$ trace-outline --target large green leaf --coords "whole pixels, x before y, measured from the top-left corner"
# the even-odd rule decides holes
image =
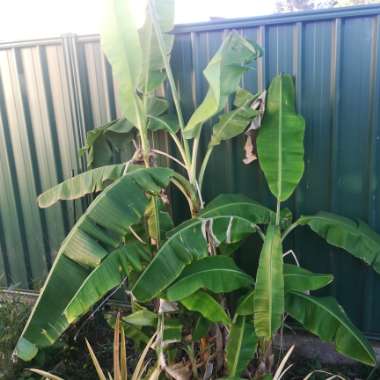
[[[292,77],[288,75],[278,75],[273,80],[268,90],[266,109],[263,120],[257,139],[257,148],[260,165],[264,173],[271,191],[280,201],[284,201],[290,197],[302,177],[304,169],[304,149],[303,144],[305,125],[304,119],[296,113],[295,106],[295,91]]]
[[[120,106],[125,117],[135,126],[139,126],[144,118],[141,101],[137,94],[137,89],[142,74],[143,64],[142,50],[139,36],[130,0],[109,0],[105,2],[105,21],[101,31],[101,41],[103,50],[112,66],[114,76],[118,83]]]
[[[20,339],[20,343],[15,350],[20,358],[30,359],[31,352],[39,348],[48,346],[55,342],[68,326],[69,322],[64,314],[65,309],[90,274],[102,261],[108,254],[120,246],[130,227],[142,220],[147,205],[149,201],[145,193],[158,194],[162,188],[167,186],[173,174],[173,170],[162,168],[154,168],[137,170],[122,177],[112,184],[97,197],[78,221],[64,241],[58,253],[54,263]],[[30,342],[29,348],[24,344],[20,344],[25,340]]]
[[[359,220],[354,221],[344,217],[325,212],[320,212],[314,216],[302,216],[297,223],[301,225],[308,225],[312,230],[325,239],[330,244],[343,249],[360,259],[373,268],[376,272],[380,273],[380,236],[365,223]]]
[[[86,195],[102,191],[106,187],[111,183],[121,177],[124,171],[125,164],[117,164],[115,165],[109,165],[90,170],[64,181],[41,194],[37,199],[39,207],[43,208],[50,207],[60,200],[72,200],[80,198]],[[131,165],[127,170],[132,171],[142,167]]]
[[[245,370],[249,363],[253,359],[257,345],[257,340],[252,321],[244,317],[238,317],[236,321],[232,325],[228,339],[226,349],[226,355],[228,371],[228,375],[231,377],[235,377],[240,376],[243,371]]]
[[[258,113],[258,111],[254,110],[246,104],[229,112],[225,113],[219,117],[219,121],[213,127],[213,133],[209,144],[213,146],[218,145],[223,141],[228,140],[241,134],[245,131],[252,120]]]
[[[139,86],[142,92],[150,92],[157,88],[163,81],[166,77],[164,70],[164,63],[153,24],[152,15],[149,9],[148,9],[143,27],[139,30],[139,34],[142,50],[142,73]],[[174,28],[174,0],[150,0],[153,10],[162,34],[165,53],[168,57],[170,55],[174,40],[174,35],[168,33]]]
[[[211,201],[206,206],[198,215],[202,218],[211,218],[217,216],[234,216],[243,218],[248,220],[255,224],[268,224],[270,220],[274,220],[274,212],[268,208],[258,203],[243,195],[237,194],[221,194]],[[183,223],[176,227],[168,233],[169,236],[188,225],[192,224],[195,220],[191,219]]]
[[[253,315],[254,313],[254,298],[255,290],[253,289],[243,297],[241,299],[236,309],[235,315],[244,316]]]
[[[205,288],[210,290],[215,293],[227,293],[246,286],[253,285],[253,279],[248,275],[239,269],[231,258],[223,256],[211,256],[194,262],[185,268],[177,280],[167,291],[167,297],[169,301],[175,301],[186,297],[194,293],[201,288]]]
[[[203,101],[193,114],[184,130],[186,138],[193,138],[199,134],[202,124],[224,108],[227,102],[229,96],[237,90],[242,76],[248,69],[247,65],[257,58],[261,55],[261,50],[257,45],[246,40],[237,31],[233,31],[228,34],[223,43],[204,71],[204,74],[209,84],[209,89]]]
[[[221,194],[207,204],[207,206],[201,211],[200,216],[203,217],[226,216],[233,216],[234,215],[242,217],[256,224],[268,224],[274,217],[273,211],[257,202],[256,202],[245,196],[240,194]]]
[[[287,293],[286,300],[286,312],[304,326],[308,330],[317,335],[323,340],[334,344],[337,351],[351,358],[371,366],[376,364],[375,356],[372,348],[360,331],[351,323],[341,306],[331,297],[318,298],[295,292]]]
[[[257,273],[254,300],[254,318],[256,334],[260,337],[271,338],[281,325],[284,309],[284,286],[283,265],[281,236],[279,227],[272,224],[270,224],[267,229],[263,247],[261,251]]]
[[[223,243],[232,244],[241,240],[256,231],[256,226],[248,220],[239,217],[223,216],[205,219],[196,219],[189,224],[178,230],[168,238],[149,265],[137,281],[132,290],[135,297],[141,301],[147,301],[155,297],[165,290],[181,273],[183,269],[194,261],[208,256],[210,246],[217,246]]]
[[[119,285],[133,270],[141,271],[143,269],[142,262],[150,257],[147,247],[138,242],[133,242],[127,244],[121,248],[117,249],[107,256],[89,275],[82,284],[65,309],[64,313],[68,323],[72,323],[87,312],[90,308],[112,289]]]
[[[224,309],[214,298],[205,292],[199,290],[199,291],[179,301],[189,310],[199,312],[202,316],[212,322],[221,323],[228,325],[232,322],[231,321]]]
[[[334,278],[333,275],[327,274],[317,274],[309,271],[303,268],[290,264],[284,264],[284,276],[285,292],[293,291],[297,291],[302,292],[308,291],[317,290],[326,286],[332,282]]]

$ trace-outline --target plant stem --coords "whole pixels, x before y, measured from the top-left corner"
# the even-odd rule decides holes
[[[276,226],[279,226],[280,224],[280,215],[281,207],[281,203],[279,199],[277,199],[276,214],[276,221],[275,219]]]
[[[291,224],[288,228],[284,233],[282,237],[282,241],[284,241],[287,236],[299,225],[299,221],[294,222],[292,225]]]
[[[162,155],[170,159],[175,162],[181,166],[186,169],[186,168],[185,164],[176,158],[165,152],[157,149],[152,149],[152,152]]]
[[[185,126],[184,120],[178,94],[175,83],[172,71],[170,65],[167,53],[165,50],[164,42],[160,27],[158,24],[155,10],[151,0],[149,0],[148,4],[151,15],[153,25],[156,35],[161,54],[172,95],[174,104],[176,109],[178,119],[180,127],[183,142],[186,158],[187,156],[187,162],[191,161],[189,146],[187,140],[184,138],[183,133]]]
[[[202,188],[204,177],[205,172],[211,155],[214,147],[209,145],[209,146],[205,155],[201,166],[199,175],[198,180],[200,190],[202,190]]]

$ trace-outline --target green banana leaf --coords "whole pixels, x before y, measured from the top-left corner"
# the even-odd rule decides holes
[[[254,289],[249,292],[243,297],[241,299],[236,309],[236,310],[235,314],[239,316],[244,316],[253,315],[254,313],[254,297],[255,291]]]
[[[347,218],[326,212],[320,212],[313,216],[302,216],[297,223],[301,225],[307,225],[315,232],[330,244],[343,249],[372,267],[376,272],[380,273],[380,236],[365,223],[359,220],[354,221]]]
[[[37,199],[39,207],[44,208],[50,207],[60,200],[72,200],[80,198],[86,195],[102,191],[106,187],[111,183],[121,177],[124,171],[125,164],[117,164],[115,165],[109,165],[90,170],[64,181],[41,194]],[[127,170],[132,171],[141,168],[140,166],[132,165]]]
[[[333,275],[327,274],[317,274],[295,265],[289,264],[284,264],[284,276],[285,292],[294,291],[302,292],[309,291],[317,290],[322,288],[326,286],[332,282],[334,278]]]
[[[173,285],[169,287],[166,294],[169,301],[176,301],[191,295],[201,288],[205,288],[215,293],[225,293],[233,291],[243,287],[247,287],[253,284],[253,278],[239,269],[232,258],[224,256],[211,256],[194,262],[185,268],[179,277]]]
[[[256,334],[260,337],[267,338],[271,338],[281,325],[284,311],[284,284],[283,265],[281,236],[279,227],[269,223],[266,233],[265,240],[260,255],[255,286],[254,305],[254,321]]]
[[[153,92],[156,88],[162,84],[166,77],[164,69],[164,64],[157,37],[154,29],[152,15],[148,7],[144,24],[139,31],[140,40],[142,51],[142,72],[139,81],[139,90],[144,93]],[[174,40],[174,35],[169,33],[174,28],[174,0],[150,0],[160,28],[162,35],[165,53],[168,56],[170,56]]]
[[[150,257],[149,250],[145,246],[138,242],[131,242],[122,247],[117,249],[108,255],[87,277],[64,310],[64,314],[69,324],[70,324],[86,313],[97,302],[102,298],[111,290],[120,284],[133,270],[142,271],[142,265],[141,260],[145,260]]]
[[[101,30],[101,42],[102,48],[109,61],[112,66],[113,74],[118,83],[119,99],[120,108],[125,117],[135,126],[140,126],[145,117],[144,116],[142,102],[137,93],[137,89],[141,78],[144,60],[143,59],[141,43],[132,9],[132,5],[130,0],[110,0],[105,2],[104,17],[104,24]]]
[[[304,148],[303,144],[305,125],[304,119],[296,113],[295,106],[295,91],[292,77],[288,75],[278,75],[272,81],[268,91],[266,109],[260,130],[257,139],[257,148],[260,165],[264,173],[271,191],[278,200],[284,201],[290,197],[302,177],[304,169]]]
[[[249,363],[254,357],[257,345],[257,338],[252,321],[243,316],[238,318],[232,325],[228,339],[226,349],[226,354],[228,373],[229,377],[238,377],[245,370]]]
[[[187,309],[191,311],[195,311],[200,313],[203,317],[212,322],[219,323],[223,323],[227,325],[231,325],[231,321],[224,309],[214,298],[207,293],[203,291],[199,290],[199,291],[185,298],[180,300],[180,303]]]
[[[69,322],[64,314],[65,309],[92,271],[101,264],[102,260],[118,247],[131,226],[141,221],[149,200],[145,193],[157,194],[168,185],[170,179],[173,175],[173,171],[165,168],[153,168],[151,169],[139,169],[120,178],[101,193],[92,203],[75,225],[62,244],[54,263],[25,327],[15,352],[22,359],[29,360],[38,349],[53,344],[68,327]]]
[[[123,321],[135,326],[148,326],[155,327],[157,324],[157,314],[154,313],[147,309],[143,309],[137,311],[122,318],[124,320]]]
[[[247,105],[242,106],[224,114],[219,117],[219,121],[213,126],[213,131],[210,142],[210,145],[213,146],[219,145],[223,141],[228,140],[241,134],[245,131],[251,122],[254,117],[258,114],[258,111],[254,110]]]
[[[228,96],[235,92],[238,88],[242,75],[249,69],[247,65],[251,63],[261,55],[261,49],[255,44],[246,40],[236,31],[233,31],[228,34],[223,43],[204,71],[204,75],[208,81],[209,89],[203,101],[193,114],[186,126],[184,132],[185,138],[191,139],[199,134],[203,123],[209,119],[224,108],[228,100]]]
[[[87,133],[85,146],[80,151],[81,154],[87,152],[87,167],[91,169],[111,164],[115,158],[115,152],[126,151],[129,149],[132,150],[132,140],[134,136],[133,129],[134,127],[127,119],[123,118],[122,119],[114,120],[92,130]]]
[[[348,318],[343,309],[333,297],[328,297],[318,298],[295,292],[291,292],[286,295],[286,312],[301,324],[309,331],[318,336],[323,340],[334,344],[337,352],[363,363],[372,366],[376,365],[376,360],[374,352],[372,348],[360,331],[356,328]]]
[[[156,116],[149,115],[149,119],[148,128],[149,129],[154,132],[158,131],[163,130],[171,134],[175,134],[179,129],[179,126],[177,118],[173,115],[165,115],[158,117],[154,117]]]
[[[134,296],[140,301],[145,302],[150,300],[157,296],[176,280],[186,266],[197,260],[207,257],[209,252],[209,243],[213,246],[217,246],[223,243],[232,244],[241,240],[256,231],[256,226],[249,221],[240,217],[218,216],[218,217],[206,219],[196,219],[191,223],[170,236],[166,242],[164,243],[148,266],[138,279],[132,289]]]
[[[267,224],[272,220],[274,220],[275,215],[273,211],[257,202],[256,202],[245,196],[240,194],[221,194],[211,201],[206,206],[199,214],[199,218],[210,218],[218,216],[234,216],[241,217],[250,221],[255,224]],[[190,219],[181,224],[167,233],[169,237],[181,229],[195,222],[194,219]]]

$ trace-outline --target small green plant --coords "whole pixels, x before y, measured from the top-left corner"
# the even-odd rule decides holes
[[[134,340],[136,351],[152,340],[157,355],[154,361],[157,370],[175,378],[167,362],[179,365],[176,369],[195,379],[215,377],[269,379],[274,371],[273,338],[283,330],[285,318],[289,315],[309,331],[334,344],[338,352],[371,366],[376,364],[372,348],[333,298],[319,298],[309,294],[333,282],[332,275],[314,273],[284,261],[283,241],[297,226],[308,226],[330,244],[342,248],[380,272],[380,237],[365,224],[327,213],[301,217],[289,223],[290,213],[281,206],[294,192],[304,172],[304,120],[296,111],[293,79],[288,75],[278,75],[273,80],[266,94],[252,94],[239,87],[242,75],[261,53],[260,48],[234,32],[229,33],[204,72],[210,87],[203,101],[188,120],[184,120],[179,97],[169,60],[174,37],[169,33],[173,26],[174,3],[170,0],[149,0],[145,25],[139,30],[135,25],[128,0],[107,1],[106,26],[102,35],[102,44],[118,82],[120,104],[125,118],[108,124],[90,134],[85,147],[91,166],[108,163],[119,144],[137,139],[135,152],[126,163],[96,167],[49,190],[39,197],[39,205],[46,208],[60,200],[76,199],[85,195],[101,191],[63,242],[52,269],[17,345],[16,353],[25,360],[31,360],[40,349],[50,346],[67,329],[113,289],[123,287],[130,297],[132,312],[123,319],[125,335]],[[244,132],[248,128],[257,130],[257,157],[269,187],[277,202],[276,209],[272,210],[243,196],[234,194],[221,195],[203,207],[202,184],[208,161],[215,146]],[[235,263],[234,253],[252,233],[258,235],[263,241],[256,274],[253,278]],[[169,212],[165,190],[170,185],[181,190],[193,218],[175,227]],[[212,127],[212,134],[206,154],[198,167],[199,142],[203,127],[217,114],[220,118]],[[172,154],[152,148],[152,136],[161,129],[172,138],[177,151]],[[176,114],[171,113],[167,99],[157,96],[157,91],[167,79]],[[181,171],[158,166],[155,157],[159,153],[181,167]],[[226,294],[243,294],[238,304],[229,302]],[[233,109],[223,113],[230,97],[234,98]]]

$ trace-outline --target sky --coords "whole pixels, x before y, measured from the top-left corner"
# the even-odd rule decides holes
[[[68,33],[86,34],[98,32],[101,18],[102,0],[0,0],[0,41],[25,40],[25,39],[50,37]],[[176,24],[210,20],[210,17],[222,17],[227,18],[256,16],[274,13],[276,0],[176,0]],[[134,0],[137,9],[141,8],[142,0]]]

